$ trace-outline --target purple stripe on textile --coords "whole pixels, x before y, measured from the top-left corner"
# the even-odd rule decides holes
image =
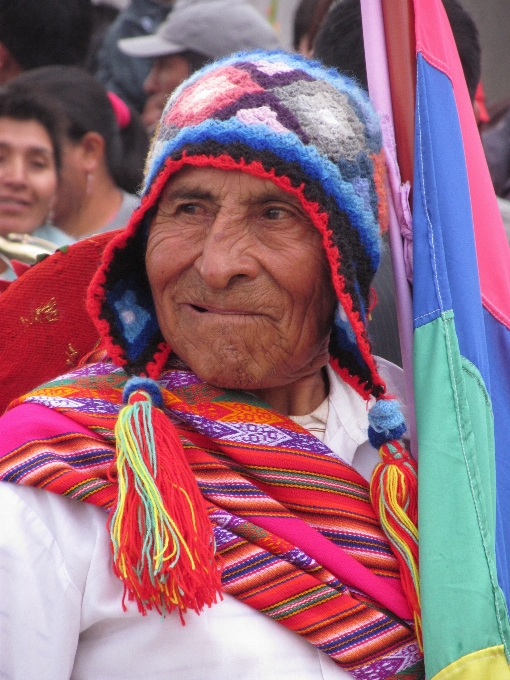
[[[37,395],[26,398],[24,404],[32,403],[53,409],[62,408],[68,408],[81,413],[90,413],[106,415],[117,415],[122,407],[122,404],[115,404],[103,399],[91,399],[72,396],[66,397]]]
[[[107,363],[106,361],[99,361],[101,362],[90,364],[84,366],[57,378],[53,382],[65,378],[67,382],[71,382],[74,378],[79,378],[95,376],[102,376],[109,375],[113,373],[123,373],[123,369],[120,368],[111,363]]]
[[[391,193],[389,197],[389,235],[395,290],[398,326],[405,381],[407,412],[407,423],[409,428],[411,453],[416,459],[418,455],[417,447],[413,371],[413,318],[412,301],[406,269],[404,244],[402,237],[403,232],[412,234],[411,215],[405,208],[407,200],[406,194],[407,190],[402,184],[396,156],[396,150],[392,108],[381,0],[361,0],[364,45],[370,98],[380,116],[386,162]]]
[[[413,618],[407,601],[403,593],[399,582],[393,583],[373,573],[354,558],[330,541],[304,522],[296,518],[280,518],[261,516],[246,516],[247,520],[286,540],[297,547],[327,569],[343,583],[350,585],[362,591],[400,618],[407,621]]]
[[[53,410],[38,404],[25,403],[5,413],[0,420],[0,457],[6,455],[32,440],[34,431],[38,433],[38,438],[42,440],[57,436],[73,433],[82,434],[103,441],[101,438],[75,421]]]
[[[349,672],[356,678],[360,680],[383,680],[400,672],[421,661],[422,655],[416,642],[412,642],[386,657],[371,664],[364,665],[359,669],[351,669]]]
[[[319,439],[307,433],[303,434],[274,426],[257,423],[213,421],[191,413],[183,412],[173,408],[172,412],[174,416],[189,424],[200,433],[212,438],[235,443],[261,446],[265,447],[282,446],[286,449],[316,453],[322,453],[334,458],[334,454]]]
[[[203,383],[203,381],[190,371],[173,371],[163,374],[158,380],[159,384],[164,388],[170,391],[182,387]]]
[[[233,103],[226,107],[216,112],[213,117],[222,120],[226,120],[236,115],[237,112],[244,109],[255,109],[266,106],[276,113],[276,118],[279,123],[288,130],[293,132],[306,144],[310,143],[310,139],[304,130],[302,129],[298,120],[279,100],[271,91],[265,92],[250,93],[243,95]]]

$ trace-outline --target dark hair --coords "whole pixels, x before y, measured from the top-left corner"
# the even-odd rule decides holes
[[[360,0],[341,0],[331,8],[317,36],[314,45],[314,56],[327,66],[332,66],[356,79],[361,86],[368,90],[362,28]],[[457,0],[442,0],[451,25],[471,99],[474,99],[476,89],[480,79],[481,67],[481,54],[476,25],[468,13]]]
[[[179,53],[178,56],[184,58],[188,63],[190,71],[190,75],[196,71],[200,69],[206,64],[212,61],[212,59],[201,53],[191,50],[187,50]]]
[[[53,149],[53,154],[57,171],[61,169],[61,150],[62,114],[51,99],[22,86],[18,85],[12,81],[6,85],[0,88],[0,118],[8,117],[20,121],[35,121],[41,125],[49,135]]]
[[[13,81],[43,93],[57,101],[65,116],[65,134],[72,142],[79,142],[89,132],[96,132],[103,137],[105,144],[105,158],[107,167],[113,179],[117,184],[117,172],[122,160],[122,145],[119,128],[113,109],[104,87],[83,69],[71,66],[49,66],[23,73]]]
[[[130,116],[130,123],[120,131],[122,146],[122,156],[121,161],[116,169],[114,177],[117,185],[129,193],[136,193],[141,186],[143,181],[145,160],[149,149],[149,136],[140,116],[138,112],[129,106]]]
[[[310,29],[311,29],[315,11],[317,7],[319,0],[301,0],[294,15],[293,30],[293,46],[296,51],[298,50],[302,38],[309,33]]]
[[[93,5],[91,34],[86,57],[82,66],[90,73],[94,75],[99,66],[98,55],[102,47],[106,33],[119,14],[119,9],[103,2]]]
[[[23,70],[27,70],[47,65],[58,64],[70,65],[83,63],[87,53],[92,27],[92,7],[91,0],[0,0],[0,39]]]
[[[333,66],[343,73],[352,77],[366,90],[368,89],[363,38],[360,0],[342,0],[333,6],[328,13],[324,22],[318,32],[314,44],[314,56],[327,66]]]
[[[446,12],[451,26],[471,100],[474,100],[476,90],[481,78],[481,51],[477,27],[469,13],[464,9],[458,0],[442,0]]]

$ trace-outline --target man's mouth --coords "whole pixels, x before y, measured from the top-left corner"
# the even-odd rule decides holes
[[[202,314],[207,313],[223,315],[251,315],[255,314],[255,312],[242,309],[232,308],[227,308],[207,306],[202,306],[190,303],[189,306],[194,310]]]

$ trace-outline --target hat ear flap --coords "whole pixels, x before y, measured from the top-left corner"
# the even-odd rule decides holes
[[[88,309],[105,343],[110,357],[130,375],[148,375],[153,378],[157,377],[171,350],[164,340],[159,327],[149,282],[145,270],[144,259],[149,228],[157,206],[153,205],[140,217],[139,211],[135,212],[126,230],[113,239],[105,251],[102,263],[88,290]]]

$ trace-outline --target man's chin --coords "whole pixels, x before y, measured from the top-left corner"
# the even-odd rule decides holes
[[[272,376],[274,378],[275,371],[270,367],[261,367],[249,356],[244,356],[238,353],[233,357],[227,357],[223,354],[219,355],[208,354],[205,358],[202,354],[198,363],[191,358],[187,364],[199,378],[208,384],[223,389],[251,390],[260,389],[270,385]]]

